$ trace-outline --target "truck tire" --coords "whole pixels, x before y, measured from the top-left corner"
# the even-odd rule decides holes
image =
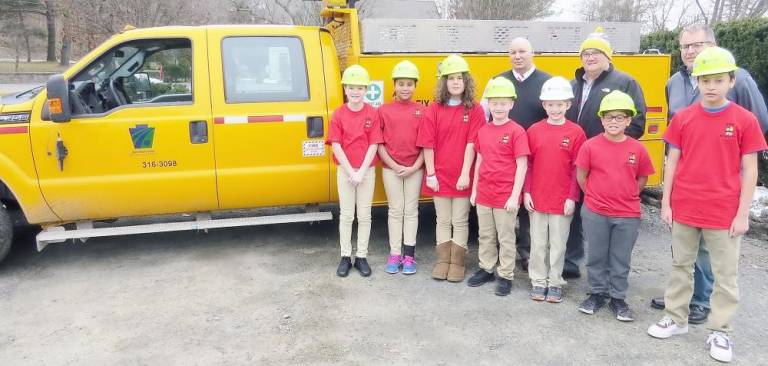
[[[4,204],[0,203],[0,262],[2,262],[5,258],[9,252],[12,244],[13,236],[13,225],[7,210]]]

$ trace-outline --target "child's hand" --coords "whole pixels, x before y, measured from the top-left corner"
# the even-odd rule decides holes
[[[527,211],[531,212],[535,211],[535,209],[531,194],[529,193],[524,193],[524,205]]]
[[[734,219],[730,227],[729,234],[732,238],[740,236],[746,233],[749,228],[749,222],[747,216],[739,216],[737,215]]]
[[[671,206],[662,202],[661,213],[660,211],[661,217],[661,218],[671,229],[673,220],[672,217],[672,213]]]
[[[470,181],[469,174],[461,174],[459,178],[456,185],[456,189],[460,191],[469,188]]]
[[[574,214],[575,210],[575,201],[574,201],[570,199],[566,199],[564,206],[564,215],[566,216],[570,216]]]
[[[406,169],[406,167],[396,163],[395,163],[389,167],[399,176],[402,176],[402,174]]]
[[[476,206],[476,191],[473,190],[470,196],[470,203],[472,206]]]
[[[519,198],[517,197],[510,197],[507,201],[504,207],[507,212],[511,212],[516,211],[518,210],[520,205],[519,202]]]
[[[409,167],[403,166],[401,171],[398,171],[397,174],[399,177],[404,178],[405,178],[411,175],[416,171],[419,170],[411,166],[407,166]]]
[[[352,184],[356,186],[360,184],[362,182],[363,178],[362,170],[355,170],[349,177],[349,182]]]
[[[439,192],[439,184],[436,175],[426,176],[426,185],[435,192]]]

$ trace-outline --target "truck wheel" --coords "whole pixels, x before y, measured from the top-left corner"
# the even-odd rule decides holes
[[[10,250],[12,244],[13,236],[13,225],[11,221],[10,217],[5,206],[0,202],[0,263],[6,257]]]

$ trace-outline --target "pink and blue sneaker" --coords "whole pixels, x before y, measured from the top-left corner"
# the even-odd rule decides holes
[[[416,263],[413,257],[409,256],[404,256],[402,260],[402,272],[407,275],[416,273]]]
[[[385,269],[386,273],[394,274],[398,272],[400,268],[401,262],[402,260],[400,255],[397,255],[391,254],[388,259]]]

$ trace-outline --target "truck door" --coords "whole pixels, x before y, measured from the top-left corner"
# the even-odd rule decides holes
[[[43,195],[55,213],[63,220],[92,219],[211,210],[217,208],[212,138],[207,134],[212,130],[205,30],[187,29],[175,35],[164,31],[164,38],[138,39],[141,31],[131,32],[132,39],[117,43],[80,70],[67,77],[71,89],[70,98],[74,114],[71,121],[63,123],[45,121],[34,123],[31,129],[33,152]]]
[[[211,67],[212,100],[214,121],[214,138],[219,201],[222,209],[226,209],[325,202],[329,200],[329,150],[324,144],[326,122],[328,117],[319,29],[278,27],[244,27],[223,29],[209,28],[209,63],[218,67]]]

